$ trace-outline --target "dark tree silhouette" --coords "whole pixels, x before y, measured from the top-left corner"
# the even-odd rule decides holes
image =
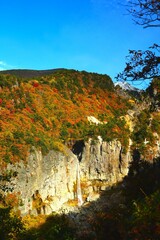
[[[160,27],[160,0],[129,0],[128,3],[127,7],[128,11],[133,17],[134,22],[139,25],[143,26],[144,28],[153,27]]]
[[[126,66],[123,72],[118,74],[116,78],[119,80],[135,81],[140,80],[148,79],[152,79],[159,76],[160,74],[160,56],[156,55],[160,52],[160,46],[156,44],[155,44],[149,48],[150,49],[144,51],[140,50],[136,51],[137,50],[129,50],[129,55],[125,58],[127,58]]]
[[[152,79],[160,76],[160,46],[157,44],[152,44],[154,45],[148,48],[148,49],[144,51],[140,50],[129,50],[129,55],[125,58],[127,59],[126,66],[123,72],[118,74],[116,78],[119,80],[135,81]],[[129,0],[127,7],[128,12],[132,15],[133,19],[134,22],[139,25],[143,26],[143,28],[156,27],[160,27],[160,0]]]

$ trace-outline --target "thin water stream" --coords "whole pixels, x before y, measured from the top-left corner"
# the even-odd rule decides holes
[[[83,204],[82,193],[81,188],[80,173],[80,165],[78,160],[77,167],[77,192],[78,206],[81,206]]]

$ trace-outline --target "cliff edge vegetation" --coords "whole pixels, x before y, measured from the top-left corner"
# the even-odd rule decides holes
[[[72,70],[67,70],[61,69],[53,71],[53,73],[48,75],[35,77],[33,73],[32,78],[20,77],[18,75],[0,74],[0,163],[1,167],[5,167],[7,163],[13,163],[23,159],[24,161],[32,145],[41,149],[44,154],[53,149],[63,150],[63,144],[71,140],[86,139],[100,135],[106,140],[110,140],[114,138],[118,138],[126,148],[129,132],[124,119],[119,117],[126,114],[131,104],[127,99],[120,97],[116,94],[112,80],[108,75],[102,75],[94,73],[80,72]],[[103,124],[91,124],[88,120],[88,116],[92,116]]]

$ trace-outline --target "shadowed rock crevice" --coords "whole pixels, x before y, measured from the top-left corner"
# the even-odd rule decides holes
[[[72,152],[76,155],[79,161],[83,160],[82,159],[82,155],[84,150],[85,145],[83,140],[78,140],[80,141],[75,141],[77,142],[73,145],[72,150]]]

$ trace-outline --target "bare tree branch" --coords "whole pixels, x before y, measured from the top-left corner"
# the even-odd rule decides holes
[[[160,76],[160,56],[157,56],[157,54],[160,50],[160,46],[159,46],[156,44],[155,44],[149,48],[149,49],[145,51],[139,50],[138,51],[134,50],[129,50],[129,55],[125,58],[127,59],[126,66],[123,72],[118,74],[116,78],[119,80],[126,81],[133,81],[142,80],[151,79],[155,77]]]
[[[127,81],[142,81],[152,79],[160,76],[160,46],[157,44],[153,44],[153,46],[149,47],[148,50],[144,51],[140,50],[129,50],[129,55],[125,58],[127,59],[126,66],[123,72],[118,74],[116,78],[118,79],[116,80]],[[129,0],[127,5],[127,9],[128,11],[132,16],[135,23],[139,25],[143,26],[143,28],[156,27],[160,27],[160,0]]]
[[[133,16],[133,21],[137,24],[143,26],[144,28],[153,27],[160,27],[160,22],[159,24],[160,18],[160,0],[130,0],[127,5],[127,9],[129,13]]]

